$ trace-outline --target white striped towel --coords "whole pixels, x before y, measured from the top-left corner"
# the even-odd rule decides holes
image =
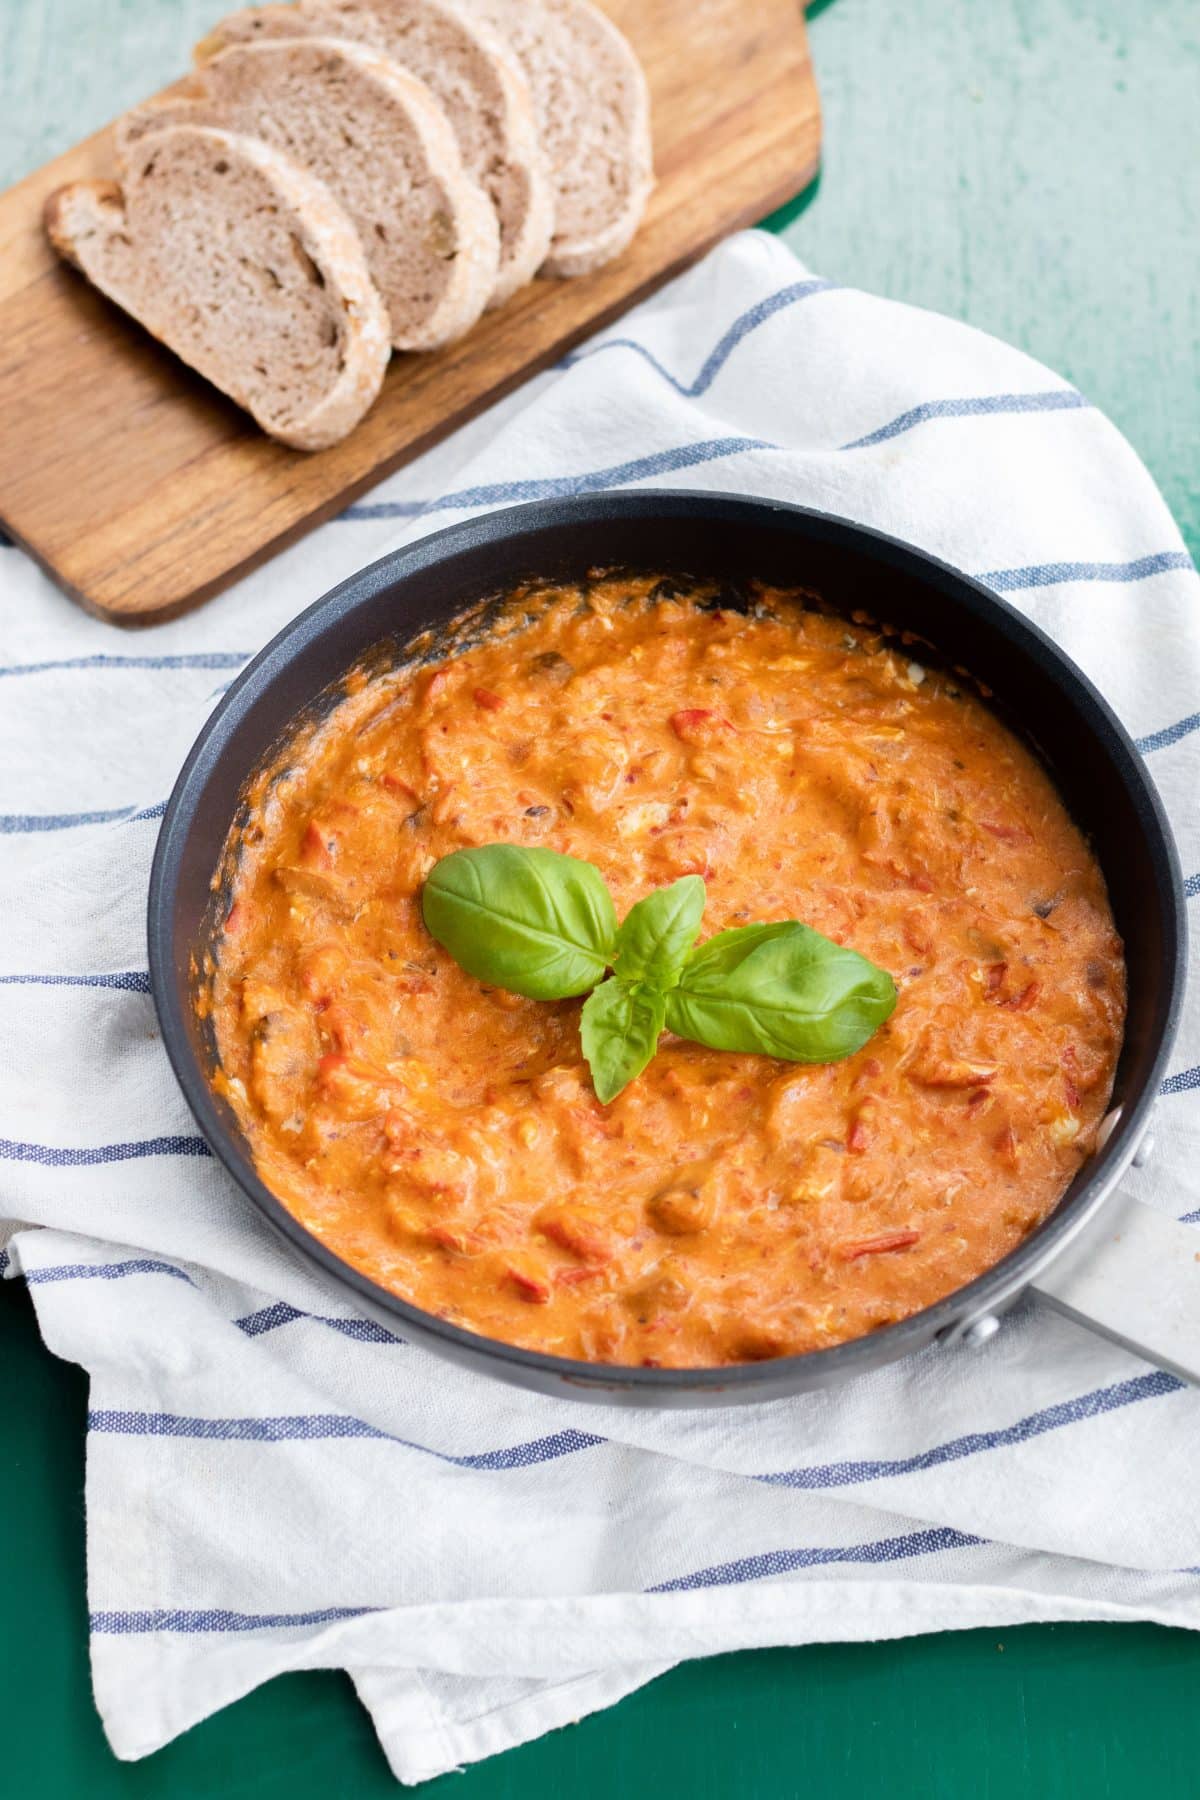
[[[86,1502],[95,1695],[116,1753],[138,1758],[279,1670],[326,1665],[350,1670],[399,1779],[416,1783],[607,1705],[677,1660],[746,1645],[866,1638],[1035,1619],[1150,1619],[1200,1626],[1200,1397],[1067,1323],[1022,1309],[982,1352],[932,1352],[844,1389],[751,1410],[656,1416],[543,1400],[455,1371],[354,1316],[342,1294],[294,1262],[257,1222],[199,1140],[157,1042],[145,971],[143,900],[160,807],[201,720],[244,659],[301,606],[387,548],[476,509],[607,486],[693,484],[801,501],[887,529],[974,573],[1033,613],[1091,673],[1140,740],[1171,811],[1187,871],[1200,871],[1200,583],[1153,482],[1115,428],[1044,367],[963,325],[813,279],[769,236],[745,233],[624,321],[202,611],[133,639],[82,615],[16,549],[0,549],[0,814],[6,927],[0,952],[0,1233],[10,1273],[30,1282],[46,1344],[92,1377]],[[1132,1181],[1138,1195],[1178,1216],[1200,1216],[1200,1017],[1191,1009],[1159,1110],[1158,1155]]]

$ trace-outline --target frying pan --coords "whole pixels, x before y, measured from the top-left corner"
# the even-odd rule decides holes
[[[661,1406],[754,1402],[840,1381],[936,1343],[948,1347],[983,1343],[997,1328],[1001,1314],[1025,1294],[1051,1305],[1188,1379],[1200,1380],[1200,1236],[1120,1192],[1124,1170],[1149,1152],[1149,1123],[1180,1013],[1185,957],[1184,899],[1177,859],[1160,801],[1131,739],[1095,688],[1050,638],[978,583],[910,546],[845,520],[790,505],[698,492],[657,491],[541,503],[500,511],[427,537],[350,577],[289,624],[242,673],[202,730],[167,804],[148,893],[149,967],[164,1043],[200,1130],[253,1205],[307,1261],[339,1283],[349,1303],[401,1335],[472,1369],[547,1393],[614,1404]],[[993,692],[992,705],[1042,760],[1099,857],[1126,952],[1129,990],[1126,1036],[1099,1145],[1048,1218],[995,1267],[925,1310],[859,1339],[805,1355],[718,1369],[656,1369],[589,1364],[502,1344],[424,1312],[346,1264],[298,1223],[260,1180],[235,1117],[209,1084],[215,1049],[194,1008],[193,969],[216,924],[212,879],[247,776],[362,657],[437,627],[468,606],[531,578],[576,582],[598,567],[709,578],[729,584],[730,604],[747,578],[814,589],[840,612],[860,610],[926,639],[945,663],[962,666]]]

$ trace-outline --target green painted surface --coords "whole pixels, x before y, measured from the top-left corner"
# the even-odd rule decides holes
[[[921,0],[840,0],[818,7],[811,33],[826,106],[826,162],[819,188],[774,221],[809,264],[836,278],[961,316],[1022,346],[1074,381],[1121,425],[1159,480],[1195,554],[1200,552],[1200,286],[1196,279],[1200,191],[1200,9],[1187,0]],[[475,1800],[556,1794],[850,1800],[887,1793],[889,1800],[1135,1800],[1151,1789],[1163,1800],[1197,1793],[1192,1724],[1200,1675],[1200,1639],[1146,1627],[1033,1627],[890,1643],[743,1654],[679,1669],[609,1713],[440,1783],[443,1791]],[[82,1516],[84,1378],[43,1352],[25,1291],[0,1288],[0,1546],[0,1685],[6,1729],[0,1755],[0,1793],[15,1800],[207,1800],[253,1793],[257,1800],[369,1800],[396,1790],[345,1678],[321,1673],[277,1680],[141,1765],[119,1765],[108,1753],[90,1702],[86,1654]],[[179,71],[182,51],[220,9],[208,0],[11,0],[0,8],[0,181],[12,180]]]
[[[825,275],[967,320],[1029,352],[1073,382],[1123,430],[1155,475],[1195,557],[1200,548],[1200,6],[1190,0],[927,0],[838,0],[818,7],[810,31],[826,119],[824,166],[818,195],[784,233],[799,255]]]

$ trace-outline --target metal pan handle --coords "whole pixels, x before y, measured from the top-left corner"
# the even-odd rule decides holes
[[[1073,1240],[1045,1271],[1033,1281],[1029,1291],[1047,1305],[1188,1382],[1200,1384],[1200,1230],[1167,1217],[1120,1190],[1107,1201],[1093,1225]]]

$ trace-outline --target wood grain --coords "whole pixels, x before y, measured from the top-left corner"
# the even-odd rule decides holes
[[[193,606],[330,515],[649,292],[731,230],[758,220],[811,179],[819,159],[820,116],[801,8],[792,0],[608,0],[606,8],[635,44],[652,90],[657,184],[639,234],[625,255],[595,274],[572,283],[536,280],[454,345],[432,355],[396,357],[373,411],[343,444],[312,456],[293,452],[264,437],[240,410],[192,374],[54,256],[40,227],[44,197],[64,181],[114,173],[110,130],[98,133],[0,196],[0,405],[9,424],[0,443],[0,520],[69,593],[93,611],[124,624],[154,623]]]

